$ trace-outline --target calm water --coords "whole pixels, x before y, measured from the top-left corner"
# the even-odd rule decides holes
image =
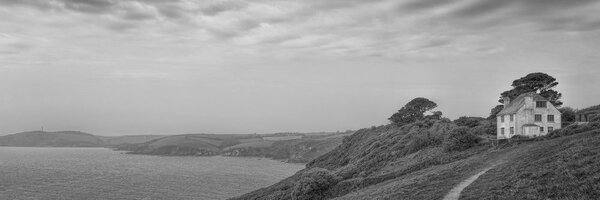
[[[0,147],[0,199],[159,199],[223,199],[235,196],[270,185],[289,176],[303,168],[303,165],[289,164],[266,159],[223,157],[169,157],[134,155],[129,155],[102,148],[34,148]]]

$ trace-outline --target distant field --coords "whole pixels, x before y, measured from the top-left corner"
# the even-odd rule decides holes
[[[227,151],[232,149],[247,148],[251,147],[254,148],[267,148],[272,146],[274,142],[275,141],[258,141],[254,142],[249,142],[243,143],[228,147],[224,148],[223,152],[224,151]]]
[[[152,140],[160,138],[165,137],[164,135],[132,135],[128,136],[99,136],[97,137],[105,141],[105,143],[109,145],[128,144],[144,143]]]
[[[303,137],[301,136],[272,136],[270,137],[263,137],[264,140],[273,141],[280,141],[287,140],[300,139]]]

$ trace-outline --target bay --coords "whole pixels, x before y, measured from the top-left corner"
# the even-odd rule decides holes
[[[229,157],[171,157],[136,155],[132,155],[103,148],[38,148],[16,147],[0,147],[0,199],[145,199],[149,200],[158,199],[224,199],[240,195],[275,183],[287,177],[304,168],[304,165],[285,163],[268,159]]]

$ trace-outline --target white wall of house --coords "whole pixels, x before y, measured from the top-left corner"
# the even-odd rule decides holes
[[[510,121],[510,115],[498,116],[497,119],[498,126],[497,139],[503,139],[510,138],[516,135],[520,135],[532,137],[540,136],[548,134],[550,129],[551,130],[561,129],[561,113],[548,101],[545,108],[537,108],[535,102],[532,97],[525,97],[525,104],[514,114],[514,121]],[[535,119],[535,115],[541,115],[541,120],[537,121]],[[554,121],[549,121],[548,115],[553,115]],[[510,134],[510,128],[514,128],[514,134]],[[505,131],[503,135],[501,130],[503,127]],[[504,122],[500,119],[504,116]],[[538,126],[529,126],[533,124]]]
[[[561,128],[561,113],[548,101],[545,108],[536,108],[536,102],[530,97],[525,97],[525,104],[518,112],[519,120],[524,124],[534,124],[538,126],[538,132],[531,131],[527,134],[523,134],[523,135],[532,137],[546,135],[549,133],[549,130],[555,130]],[[535,118],[536,114],[541,116],[541,121],[536,121]],[[548,121],[549,115],[553,115],[554,121]]]
[[[499,116],[497,118],[497,126],[498,130],[497,131],[497,135],[498,139],[510,138],[518,133],[517,126],[517,122],[516,115],[512,113],[513,117],[513,119],[511,122],[511,115],[507,115]],[[514,131],[511,135],[511,127],[515,128],[514,129]],[[502,128],[504,128],[504,133],[502,133]],[[504,117],[504,120],[501,119]]]

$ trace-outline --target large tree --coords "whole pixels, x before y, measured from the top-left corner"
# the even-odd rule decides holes
[[[558,109],[561,113],[561,118],[562,126],[566,126],[571,124],[576,121],[576,110],[570,107],[563,107],[559,109]]]
[[[499,105],[495,106],[495,107],[491,109],[490,114],[487,119],[491,119],[490,120],[494,119],[494,120],[496,119],[496,115],[500,112],[501,112],[504,107],[503,105]]]
[[[436,103],[426,98],[420,97],[412,100],[399,110],[388,119],[393,123],[398,125],[402,125],[406,124],[411,123],[424,118],[424,113],[438,106]],[[439,114],[441,115],[441,111]]]
[[[500,104],[504,102],[502,98],[505,97],[509,97],[512,99],[514,99],[520,95],[526,93],[531,92],[535,92],[547,99],[555,106],[559,107],[563,104],[560,100],[562,94],[552,89],[558,85],[555,78],[545,73],[538,72],[536,73],[531,73],[525,76],[513,81],[512,85],[513,89],[501,93],[501,95],[499,100]]]

